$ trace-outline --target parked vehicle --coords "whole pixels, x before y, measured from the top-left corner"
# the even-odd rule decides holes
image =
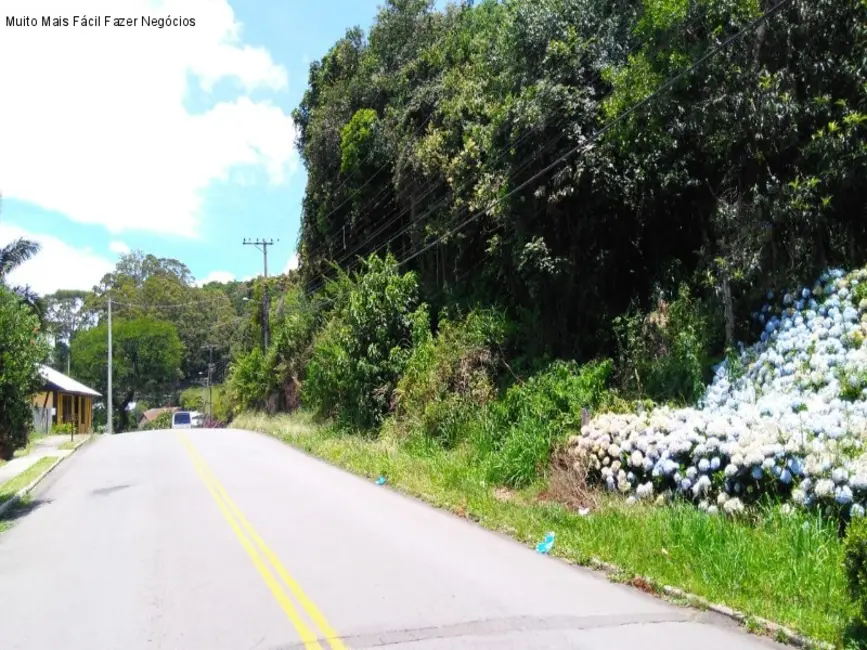
[[[173,414],[172,421],[172,429],[192,429],[192,419],[190,413],[186,411],[178,411]]]

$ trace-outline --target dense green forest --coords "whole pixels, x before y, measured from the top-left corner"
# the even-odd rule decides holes
[[[813,278],[820,268],[836,264],[851,268],[864,261],[867,238],[865,166],[865,33],[867,6],[859,0],[566,0],[466,2],[435,11],[427,0],[386,1],[369,32],[351,28],[310,71],[307,91],[296,113],[299,147],[309,174],[303,209],[301,240],[302,272],[309,292],[334,275],[331,264],[356,270],[359,256],[388,252],[418,277],[422,297],[436,316],[444,306],[480,304],[502,306],[522,327],[525,354],[586,358],[611,353],[616,344],[612,321],[632,307],[646,308],[677,295],[682,284],[710,303],[713,319],[728,323],[728,343],[746,334],[749,313],[767,289]]]
[[[861,0],[760,2],[755,0],[558,0],[461,3],[438,10],[425,0],[386,1],[368,33],[354,27],[310,68],[307,92],[296,112],[299,148],[308,171],[299,246],[301,266],[272,307],[273,345],[236,357],[231,383],[237,409],[291,410],[301,403],[366,430],[416,407],[427,428],[463,429],[436,418],[459,417],[454,399],[477,404],[531,385],[568,388],[570,377],[587,379],[588,406],[599,406],[598,381],[615,390],[604,399],[690,403],[702,396],[714,364],[760,334],[752,315],[773,291],[809,284],[827,267],[856,268],[866,262],[867,163],[867,4]],[[542,460],[553,442],[547,436],[536,453]]]

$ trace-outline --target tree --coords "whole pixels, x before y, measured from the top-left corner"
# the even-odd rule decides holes
[[[206,288],[195,287],[193,275],[187,266],[178,260],[158,257],[136,251],[121,257],[114,271],[105,275],[86,304],[85,310],[101,323],[105,321],[107,300],[111,298],[117,317],[128,320],[145,317],[173,324],[183,345],[183,358],[181,366],[183,377],[193,380],[206,371],[211,357],[205,346],[216,345],[214,362],[223,365],[228,361],[230,348],[226,343],[231,329],[228,325],[236,316],[231,299],[227,292],[219,289],[212,283]]]
[[[70,364],[69,347],[72,338],[80,330],[95,324],[90,314],[83,309],[86,301],[90,293],[82,290],[60,290],[43,298],[46,325],[48,332],[55,338],[54,363],[58,370],[69,373]]]
[[[610,323],[635,300],[643,309],[652,305],[657,286],[673,297],[682,283],[689,284],[698,299],[714,301],[729,341],[743,333],[756,302],[768,289],[810,281],[826,266],[855,267],[867,261],[867,72],[867,4],[860,0],[793,0],[778,8],[776,0],[518,0],[452,4],[437,12],[424,0],[386,1],[368,35],[354,28],[309,70],[307,90],[295,114],[300,154],[309,173],[301,217],[301,270],[308,292],[321,287],[333,263],[351,273],[368,254],[391,252],[418,276],[420,294],[435,312],[452,303],[502,304],[523,326],[527,351],[588,358],[615,349]],[[773,8],[756,29],[752,23]]]
[[[38,368],[46,353],[46,347],[40,338],[39,321],[23,302],[6,287],[0,286],[0,459],[7,460],[11,458],[15,450],[26,444],[28,432],[32,422],[31,399],[42,383]]]
[[[22,238],[18,238],[0,249],[0,283],[8,286],[7,276],[18,267],[36,255],[40,249],[40,245],[36,242]],[[38,316],[42,315],[41,305],[37,294],[31,290],[29,286],[12,286],[10,290],[32,308]]]
[[[146,399],[155,404],[162,403],[166,394],[172,392],[181,376],[181,366],[183,355],[183,347],[174,325],[168,322],[155,320],[147,316],[130,320],[121,320],[113,322],[113,402],[116,407],[119,431],[127,430],[129,426],[127,408],[135,398]],[[103,324],[88,330],[80,332],[73,337],[71,345],[73,370],[76,376],[94,386],[103,394],[107,394],[107,326]]]
[[[343,276],[333,288],[335,305],[330,319],[315,339],[303,391],[304,400],[322,416],[336,416],[345,422],[363,429],[377,426],[392,407],[394,390],[416,344],[430,333],[430,322],[427,306],[419,301],[417,280],[414,273],[400,274],[395,259],[389,256],[384,259],[372,256],[365,261],[362,272],[353,277]]]

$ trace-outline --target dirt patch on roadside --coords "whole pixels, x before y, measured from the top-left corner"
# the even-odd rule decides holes
[[[552,458],[548,488],[539,495],[539,499],[543,501],[553,501],[564,505],[573,510],[580,511],[588,509],[593,510],[598,508],[599,500],[596,491],[588,486],[587,471],[583,464],[577,461],[563,449]]]

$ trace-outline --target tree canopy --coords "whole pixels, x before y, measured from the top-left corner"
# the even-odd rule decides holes
[[[46,348],[41,338],[38,319],[20,297],[0,284],[0,459],[7,460],[11,458],[15,450],[25,444],[32,418],[31,407],[31,397],[39,388],[42,382],[38,366],[44,359]]]
[[[299,148],[308,172],[300,238],[301,268],[309,291],[333,275],[330,262],[351,270],[372,252],[389,252],[418,275],[424,299],[437,309],[457,301],[501,303],[525,324],[527,346],[561,355],[591,356],[613,345],[610,322],[634,301],[647,305],[660,287],[672,298],[683,281],[716,300],[730,340],[747,323],[749,307],[769,288],[808,279],[830,263],[852,268],[866,260],[867,83],[863,62],[867,47],[867,5],[858,0],[515,0],[452,4],[439,11],[427,0],[387,0],[367,34],[354,27],[309,69],[308,88],[295,114]]]
[[[135,398],[145,398],[160,404],[166,393],[171,393],[182,374],[183,345],[174,326],[168,322],[155,320],[146,316],[129,320],[121,320],[112,326],[113,342],[113,401],[117,411],[121,430],[127,427],[127,408]],[[79,333],[73,339],[72,346],[73,350],[72,365],[75,376],[93,386],[103,394],[107,394],[107,354],[108,342],[107,323]]]

